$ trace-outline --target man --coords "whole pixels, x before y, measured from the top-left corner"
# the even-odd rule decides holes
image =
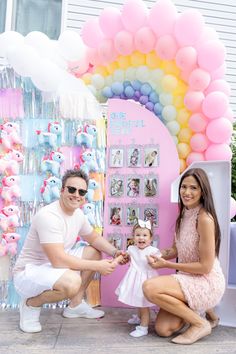
[[[124,254],[95,232],[80,208],[85,200],[88,184],[88,177],[82,170],[68,170],[62,178],[62,187],[59,200],[52,203],[42,208],[34,217],[23,247],[14,268],[14,280],[15,288],[22,298],[20,305],[20,327],[22,331],[32,333],[41,331],[42,329],[39,319],[41,306],[46,303],[54,303],[66,299],[70,299],[69,305],[63,312],[64,317],[72,318],[76,317],[99,318],[104,316],[104,312],[90,307],[83,299],[85,291],[96,271],[104,275],[112,273],[118,263],[110,259],[101,259],[101,252],[114,257]],[[88,244],[82,243],[73,248],[79,234]],[[126,263],[126,258],[124,257],[121,263]]]

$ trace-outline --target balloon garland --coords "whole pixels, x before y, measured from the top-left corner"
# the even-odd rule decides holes
[[[232,154],[229,144],[233,129],[232,125],[233,115],[229,105],[230,87],[224,78],[225,68],[225,49],[214,29],[207,27],[201,14],[197,10],[191,9],[179,14],[170,0],[158,0],[149,12],[142,0],[127,0],[120,11],[111,7],[105,8],[101,13],[99,18],[88,20],[83,27],[81,35],[84,43],[87,47],[86,55],[78,61],[75,68],[75,63],[71,63],[72,70],[77,77],[81,77],[87,86],[100,102],[106,102],[108,98],[131,99],[138,102],[154,113],[166,126],[175,141],[180,159],[181,171],[194,161],[215,160],[231,160]]]

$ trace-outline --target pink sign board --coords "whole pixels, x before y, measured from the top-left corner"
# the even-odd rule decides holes
[[[107,164],[106,175],[106,186],[104,216],[104,236],[118,248],[125,250],[132,241],[132,228],[137,218],[152,221],[154,227],[153,245],[160,249],[172,245],[177,208],[177,205],[170,202],[171,183],[179,176],[179,160],[175,144],[169,132],[163,123],[154,114],[135,102],[116,99],[110,99],[108,105],[107,153],[106,160]],[[101,281],[101,297],[103,306],[124,306],[116,300],[115,290],[117,286],[127,269],[128,265],[118,267],[112,275],[103,277]]]

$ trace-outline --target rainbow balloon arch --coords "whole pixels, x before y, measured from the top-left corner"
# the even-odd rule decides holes
[[[232,156],[230,142],[233,129],[233,113],[229,106],[230,86],[225,80],[225,59],[226,51],[215,30],[206,26],[203,18],[199,11],[191,9],[179,14],[170,0],[159,0],[149,12],[142,0],[127,0],[121,10],[110,7],[104,9],[98,18],[88,20],[83,27],[81,36],[87,48],[86,54],[77,62],[70,62],[70,70],[77,77],[81,78],[101,104],[112,98],[130,99],[138,102],[156,115],[163,122],[175,141],[180,161],[180,168],[181,172],[194,161],[215,160],[230,160]],[[66,38],[66,32],[60,36],[59,41],[63,42]]]

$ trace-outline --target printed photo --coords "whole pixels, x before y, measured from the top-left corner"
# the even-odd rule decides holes
[[[127,210],[127,225],[132,226],[134,226],[137,222],[139,218],[139,207],[128,207]]]
[[[157,178],[155,177],[145,177],[144,180],[144,196],[146,197],[150,197],[157,196],[158,194],[158,185]]]
[[[156,147],[146,148],[144,150],[144,167],[157,167],[159,164],[159,148],[157,145]]]
[[[139,197],[140,193],[140,178],[133,177],[129,177],[127,181],[127,196],[132,197]]]
[[[112,148],[110,149],[110,153],[109,166],[112,167],[116,167],[120,168],[124,166],[124,150],[121,148]]]
[[[122,208],[120,207],[114,206],[116,207],[110,207],[110,225],[121,225],[122,223]]]
[[[108,234],[108,241],[115,247],[120,250],[122,249],[122,239],[121,235],[117,234]]]
[[[153,226],[158,226],[158,211],[157,207],[151,207],[147,206],[149,207],[144,207],[144,221],[150,220]]]
[[[136,147],[132,148],[129,148],[127,151],[128,156],[127,157],[127,163],[128,167],[141,167],[141,149]]]
[[[134,243],[133,238],[129,237],[126,239],[126,250],[129,246],[134,245]]]
[[[110,196],[113,197],[119,197],[123,196],[124,192],[124,179],[121,177],[117,176],[114,176],[110,177],[110,183],[109,188]]]

